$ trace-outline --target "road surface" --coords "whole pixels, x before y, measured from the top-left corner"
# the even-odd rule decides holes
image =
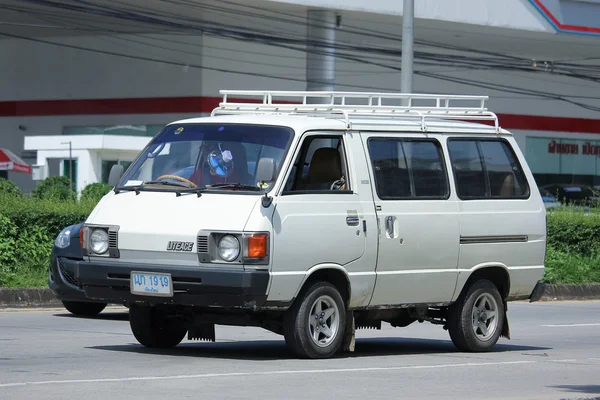
[[[302,360],[294,358],[287,350],[282,337],[257,328],[217,327],[217,343],[186,341],[170,351],[149,350],[139,345],[131,334],[126,309],[107,309],[97,318],[77,318],[62,310],[0,310],[0,399],[146,399],[321,399],[367,400],[384,399],[600,399],[600,302],[510,303],[509,311],[512,340],[501,339],[494,353],[469,354],[456,351],[444,330],[438,326],[416,323],[406,328],[393,328],[386,324],[381,330],[358,330],[356,353],[325,360]]]

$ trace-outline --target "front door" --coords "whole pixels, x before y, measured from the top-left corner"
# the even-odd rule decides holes
[[[286,290],[298,287],[309,270],[317,268],[337,268],[346,272],[353,288],[351,306],[367,306],[375,279],[376,239],[376,223],[371,194],[367,185],[360,185],[358,176],[368,180],[368,172],[360,139],[336,132],[319,134],[311,132],[302,139],[295,156],[293,165],[287,177],[286,186],[276,202],[273,218],[274,247],[272,281],[269,300],[278,301],[290,300]]]
[[[459,223],[457,202],[450,189],[447,162],[440,143],[437,139],[424,138],[420,135],[407,135],[371,133],[363,136],[363,145],[369,161],[373,183],[373,193],[380,230],[375,289],[370,305],[390,305],[447,302],[452,298],[456,284],[459,249]]]

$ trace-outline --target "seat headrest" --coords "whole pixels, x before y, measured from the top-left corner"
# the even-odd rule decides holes
[[[318,183],[333,182],[337,180],[342,176],[341,165],[341,158],[337,149],[331,148],[319,148],[314,153],[310,165],[308,175],[308,179],[309,183]]]

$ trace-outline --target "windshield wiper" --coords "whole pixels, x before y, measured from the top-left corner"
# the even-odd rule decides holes
[[[219,188],[233,188],[246,190],[257,191],[262,191],[259,187],[247,184],[237,183],[223,183],[221,184],[208,185],[207,184],[206,189]]]
[[[187,184],[183,182],[178,182],[160,181],[148,181],[139,186],[143,186],[151,184],[163,185],[181,187],[188,188],[192,188],[190,184]]]
[[[202,188],[194,188],[184,184],[174,183],[167,183],[160,181],[156,183],[163,184],[170,186],[174,186],[178,188],[174,191],[178,197],[183,193],[196,193],[197,197],[201,197],[201,193],[206,190]],[[164,189],[153,188],[155,189],[145,187],[143,183],[142,185],[128,186],[115,187],[114,190],[115,194],[125,191],[135,191],[137,196],[141,191],[156,192],[165,192]],[[146,183],[155,183],[153,181]]]

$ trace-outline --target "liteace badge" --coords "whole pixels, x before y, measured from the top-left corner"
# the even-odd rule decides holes
[[[194,242],[169,241],[167,246],[167,250],[170,251],[180,251],[191,252],[193,249]]]

